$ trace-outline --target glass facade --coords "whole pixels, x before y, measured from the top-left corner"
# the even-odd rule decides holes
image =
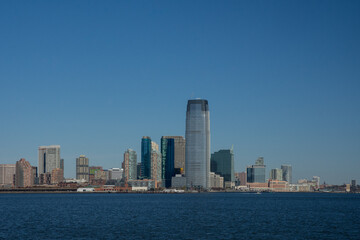
[[[247,182],[250,183],[265,183],[265,167],[264,165],[260,166],[262,165],[256,166],[258,165],[252,165],[252,166],[247,168]]]
[[[284,181],[286,181],[290,184],[292,184],[292,166],[290,165],[281,165],[282,173],[283,182]]]
[[[234,150],[231,149],[227,150],[221,150],[212,154],[211,157],[211,172],[215,172],[214,173],[219,175],[224,178],[224,181],[228,181],[233,182],[235,181],[234,172],[234,156],[233,151]]]
[[[142,138],[141,149],[141,178],[144,179],[151,179],[151,149],[152,151],[151,145],[151,138],[149,137],[144,137]]]
[[[123,164],[124,172],[124,176],[126,179],[127,180],[136,180],[137,178],[137,156],[136,151],[135,151],[131,149],[127,149],[124,154],[124,160]]]
[[[189,100],[187,105],[186,122],[186,133],[185,137],[186,141],[185,162],[186,176],[186,181],[187,187],[198,187],[207,189],[210,188],[210,181],[209,177],[210,169],[210,114],[207,100],[199,99],[194,100]]]
[[[168,138],[162,137],[161,140],[161,144],[162,164],[162,178],[165,184],[166,189],[171,187],[171,181],[173,176],[175,176],[174,159],[175,148],[174,139],[172,138]]]
[[[38,172],[39,174],[44,173],[51,173],[53,169],[57,168],[61,168],[60,163],[60,146],[58,145],[54,145],[50,146],[40,146],[39,149],[39,155],[38,168],[39,166]]]

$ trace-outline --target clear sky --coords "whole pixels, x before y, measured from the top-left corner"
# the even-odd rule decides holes
[[[360,181],[360,1],[263,1],[0,1],[0,163],[14,163],[23,157],[38,166],[38,145],[61,145],[61,157],[65,159],[65,177],[75,177],[75,158],[82,153],[89,157],[91,165],[100,165],[105,168],[120,167],[126,148],[136,149],[140,161],[141,136],[149,136],[159,144],[162,135],[185,135],[185,120],[187,99],[204,98],[209,101],[211,128],[211,152],[234,146],[236,171],[243,171],[260,156],[264,157],[268,172],[284,163],[293,165],[294,180],[319,176],[328,183],[341,184],[354,179]]]

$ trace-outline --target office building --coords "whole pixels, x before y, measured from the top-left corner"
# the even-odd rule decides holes
[[[292,184],[292,166],[290,165],[281,165],[281,167],[283,174],[283,181],[286,181],[290,184]]]
[[[167,188],[171,187],[171,179],[177,174],[185,174],[185,139],[181,136],[163,136],[161,139],[161,145],[162,167],[162,178],[165,184],[166,189]]]
[[[136,180],[137,178],[137,155],[135,151],[131,149],[127,149],[124,154],[123,168],[124,172],[124,176],[125,180]]]
[[[187,187],[193,187],[206,189],[210,188],[210,149],[210,115],[208,101],[203,99],[197,99],[195,100],[189,100],[187,105],[186,120],[186,131],[185,136],[186,142],[185,161],[186,177]]]
[[[351,180],[351,185],[352,187],[356,187],[356,180]]]
[[[119,168],[110,168],[112,169],[108,169],[108,179],[111,180],[121,180],[123,175],[123,169]]]
[[[275,169],[271,169],[270,174],[270,179],[273,180],[283,181],[283,173],[282,169],[277,168]]]
[[[16,164],[0,164],[0,187],[12,187],[13,185],[14,179],[14,175],[16,171]]]
[[[137,179],[142,179],[141,173],[142,169],[142,165],[141,162],[139,163],[137,163]]]
[[[76,159],[76,179],[80,180],[84,180],[87,182],[89,182],[89,160],[85,155],[81,155],[77,158]]]
[[[51,184],[57,184],[63,181],[64,179],[64,171],[60,168],[56,168],[52,170],[51,177]]]
[[[39,179],[37,169],[37,167],[33,166],[32,167],[33,180],[34,179],[33,185],[35,185],[39,184]]]
[[[265,171],[264,158],[262,157],[260,157],[256,160],[255,165],[247,166],[247,183],[265,183]]]
[[[64,159],[60,159],[60,167],[64,172]]]
[[[23,158],[16,162],[15,185],[15,187],[29,187],[33,186],[34,182],[33,170],[32,167],[29,162]]]
[[[141,147],[141,165],[142,169],[141,174],[142,179],[151,179],[151,159],[152,143],[151,138],[147,136],[145,136],[142,138]]]
[[[38,163],[38,174],[47,173],[51,173],[53,169],[58,168],[60,168],[60,146],[58,145],[53,145],[51,146],[40,146],[38,150],[39,150]]]
[[[220,150],[211,154],[211,172],[215,172],[214,173],[219,175],[224,178],[224,182],[227,183],[225,182],[235,183],[234,168],[234,159],[233,148],[232,148],[228,150]]]

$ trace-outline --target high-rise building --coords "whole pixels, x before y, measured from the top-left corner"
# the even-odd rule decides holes
[[[64,172],[64,159],[60,159],[60,167]]]
[[[142,179],[141,170],[142,172],[142,165],[140,161],[138,164],[137,162],[137,179]]]
[[[282,172],[283,176],[283,181],[286,181],[290,184],[292,184],[292,166],[290,165],[281,165]]]
[[[187,187],[197,187],[206,189],[210,188],[210,115],[208,101],[203,99],[198,99],[194,100],[189,100],[187,105],[186,120],[186,131],[185,135],[186,143],[185,159],[186,179]]]
[[[172,186],[171,181],[172,177],[173,177],[177,174],[185,174],[185,139],[181,136],[163,136],[161,139],[161,145],[162,167],[162,178],[165,183],[165,187],[168,188]]]
[[[39,184],[39,180],[37,171],[37,167],[33,166],[32,167],[32,172],[34,181],[33,184],[35,185]]]
[[[16,164],[0,164],[0,186],[3,187],[10,187],[13,185],[13,181],[14,175],[16,171]]]
[[[265,171],[264,158],[262,157],[260,157],[256,160],[255,165],[247,166],[247,182],[250,183],[265,183]]]
[[[38,174],[47,173],[51,173],[53,169],[58,168],[60,168],[60,146],[58,145],[54,145],[50,146],[40,146],[39,149]]]
[[[233,150],[232,148],[228,150],[220,150],[211,154],[211,172],[215,172],[214,173],[219,175],[224,178],[224,182],[235,182],[234,169],[234,157]]]
[[[32,167],[29,162],[23,158],[16,162],[15,185],[17,187],[28,187],[33,186],[34,182],[34,178],[33,171]]]
[[[274,180],[283,181],[283,173],[282,169],[277,168],[275,169],[271,169],[270,174],[270,179]]]
[[[76,159],[76,179],[80,180],[84,180],[88,182],[89,182],[89,160],[85,155],[81,155],[77,158]]]
[[[56,168],[52,170],[51,175],[51,184],[57,184],[63,181],[64,177],[64,171],[60,168]]]
[[[144,179],[151,179],[151,155],[152,145],[151,138],[147,136],[145,136],[142,138],[141,147],[141,168],[142,166],[141,177]]]
[[[161,182],[162,172],[161,174],[162,167],[161,160],[161,154],[155,147],[151,152],[151,180],[152,178],[155,182],[155,188],[159,187],[159,185]]]
[[[137,155],[135,151],[131,149],[127,149],[124,154],[123,168],[124,172],[124,178],[127,180],[136,180],[137,178]]]

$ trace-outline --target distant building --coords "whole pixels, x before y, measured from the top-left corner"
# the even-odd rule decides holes
[[[158,149],[159,148],[153,148],[151,152],[151,180],[152,178],[155,182],[155,188],[161,187],[160,186],[160,185],[162,181],[162,174],[161,170],[162,170],[161,158],[161,154]]]
[[[95,175],[96,171],[101,170],[102,172],[103,168],[100,166],[90,166],[89,169],[89,182],[92,182],[93,179],[95,179]]]
[[[39,184],[42,185],[50,185],[52,183],[51,180],[51,173],[43,173],[39,174]]]
[[[247,166],[247,183],[265,183],[265,168],[264,161],[263,157],[260,157],[256,160],[255,165]]]
[[[142,179],[141,170],[142,170],[142,166],[141,162],[139,163],[137,163],[137,179]]]
[[[151,157],[152,145],[151,138],[147,136],[145,136],[142,138],[141,147],[141,165],[142,169],[141,174],[142,179],[151,179]]]
[[[283,181],[283,173],[282,169],[277,168],[275,169],[271,169],[270,174],[270,179],[273,180]]]
[[[186,186],[186,178],[181,174],[176,174],[173,178],[172,176],[171,187],[174,188],[185,188]]]
[[[90,181],[89,176],[89,160],[85,155],[81,155],[77,158],[76,159],[76,179],[82,180],[80,179],[82,179],[88,182]]]
[[[64,159],[60,159],[60,170],[61,168],[64,172]]]
[[[234,157],[233,150],[232,148],[228,150],[221,150],[217,152],[214,152],[211,156],[211,172],[213,172],[216,174],[218,174],[224,178],[224,182],[231,182],[230,183],[226,183],[230,185],[235,182],[234,169]]]
[[[281,167],[283,175],[283,181],[287,181],[290,184],[292,184],[292,166],[290,165],[281,165]]]
[[[34,177],[32,167],[29,162],[23,158],[16,162],[15,185],[15,187],[29,187],[33,186],[34,182]]]
[[[316,187],[319,188],[320,186],[320,177],[316,176],[313,176],[312,182],[316,183]]]
[[[356,187],[356,180],[351,180],[351,185],[352,187]]]
[[[33,185],[35,185],[39,184],[39,180],[37,171],[37,167],[33,166],[32,167],[33,180],[34,179]]]
[[[46,173],[51,173],[53,169],[58,168],[60,168],[60,146],[58,145],[52,145],[50,146],[40,146],[38,150],[39,150],[39,154],[38,159],[39,157],[38,166],[38,172],[39,174]]]
[[[197,187],[207,189],[211,187],[210,182],[210,115],[208,101],[204,99],[196,99],[194,100],[188,100],[186,116],[186,130],[185,137],[186,141],[185,164],[187,187]]]
[[[110,168],[112,169],[108,169],[108,179],[111,180],[121,180],[123,175],[123,169],[119,168]]]
[[[155,189],[155,181],[151,179],[146,179],[142,180],[129,180],[128,183],[129,187],[145,187],[149,190],[151,189]]]
[[[215,174],[214,172],[210,172],[210,187],[213,188],[224,188],[224,178],[219,175],[220,174]]]
[[[162,136],[161,141],[161,145],[162,167],[162,180],[166,188],[168,188],[172,186],[171,182],[173,177],[177,174],[185,174],[185,139],[181,136]]]
[[[16,170],[16,164],[0,164],[0,187],[11,187],[13,184],[13,180]]]
[[[63,181],[64,179],[64,171],[60,168],[56,168],[52,170],[51,177],[51,184],[57,184]]]
[[[131,149],[127,149],[124,154],[123,168],[124,172],[124,178],[127,180],[136,180],[137,178],[137,155],[135,151]]]

